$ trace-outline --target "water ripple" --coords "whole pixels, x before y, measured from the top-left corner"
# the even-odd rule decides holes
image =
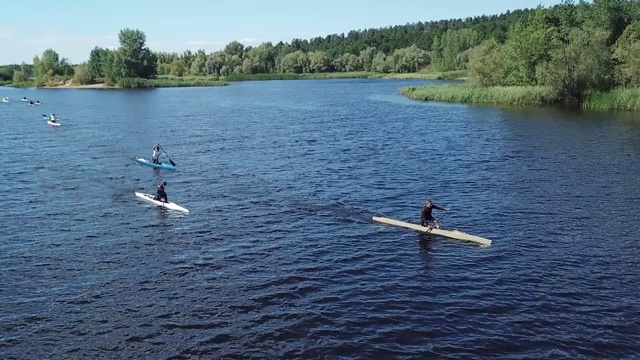
[[[530,359],[639,358],[638,248],[640,128],[622,114],[569,112],[561,109],[497,109],[462,105],[412,102],[397,95],[398,88],[427,82],[384,80],[238,82],[226,88],[162,89],[112,92],[5,89],[9,97],[38,97],[65,117],[64,128],[52,130],[18,104],[8,103],[0,114],[3,125],[3,219],[0,223],[0,301],[0,353],[3,359],[64,359],[107,358],[132,359],[254,358],[339,359],[347,358]],[[488,249],[372,223],[373,214],[417,222],[421,205],[428,198],[451,208],[442,225],[493,239]],[[185,216],[136,201],[133,191],[152,192],[154,184],[165,179],[171,199],[192,210]],[[179,166],[177,172],[160,172],[134,163],[134,157],[148,156],[153,142],[161,142]],[[57,156],[42,158],[41,148]]]

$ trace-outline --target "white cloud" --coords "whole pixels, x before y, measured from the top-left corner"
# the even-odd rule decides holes
[[[58,33],[44,32],[34,34],[31,38],[26,39],[22,44],[26,46],[35,55],[40,56],[44,50],[50,48],[57,52],[60,56],[68,59],[73,64],[81,63],[88,60],[91,50],[96,46],[104,48],[116,48],[118,45],[117,37],[109,35],[81,35],[77,36]]]
[[[9,39],[13,38],[13,34],[12,30],[5,28],[0,28],[0,39]]]
[[[263,43],[268,41],[268,40],[252,38],[244,38],[242,39],[236,40],[246,46],[257,46]]]
[[[25,40],[34,43],[51,43],[53,47],[55,44],[78,45],[92,44],[95,46],[106,46],[118,41],[116,36],[74,36],[54,34],[41,34],[41,36],[36,37]]]
[[[189,40],[191,41],[186,41],[185,44],[187,46],[200,46],[209,45],[218,46],[225,45],[225,43],[220,41],[199,40]]]

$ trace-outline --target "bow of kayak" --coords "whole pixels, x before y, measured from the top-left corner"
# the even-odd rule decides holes
[[[469,234],[455,230],[445,230],[432,228],[410,223],[382,217],[373,217],[372,220],[376,222],[397,226],[414,230],[424,233],[442,236],[449,238],[476,243],[486,247],[491,246],[492,240]]]
[[[61,124],[56,122],[48,121],[47,122],[48,124],[54,126],[61,126]]]
[[[176,167],[171,165],[172,164],[164,163],[159,163],[161,164],[154,163],[143,158],[137,158],[136,161],[145,165],[151,166],[151,167],[164,169],[171,170],[176,170]]]
[[[135,192],[136,197],[151,203],[157,206],[171,210],[180,211],[182,212],[189,213],[189,210],[174,203],[170,202],[164,202],[156,200],[155,200],[153,195],[143,193]]]

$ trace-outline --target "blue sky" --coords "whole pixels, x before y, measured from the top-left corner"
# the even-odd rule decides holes
[[[40,55],[46,48],[52,48],[73,63],[86,61],[92,48],[96,46],[114,48],[118,46],[117,33],[126,27],[145,31],[148,46],[155,51],[176,51],[204,49],[208,52],[217,51],[233,39],[254,47],[265,41],[276,43],[280,41],[289,42],[294,38],[306,39],[354,30],[399,25],[415,22],[498,14],[511,10],[559,4],[561,0],[342,0],[305,1],[283,0],[234,0],[68,0],[32,0],[25,2],[8,2],[3,5],[3,14],[0,23],[0,64],[32,62],[34,55]]]

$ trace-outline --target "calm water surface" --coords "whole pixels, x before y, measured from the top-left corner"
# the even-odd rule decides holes
[[[222,88],[193,88],[132,91],[0,89],[13,103],[0,103],[0,152],[2,156],[0,246],[0,359],[81,359],[302,358],[307,359],[384,358],[634,359],[640,357],[640,238],[640,114],[587,113],[558,109],[500,109],[451,104],[413,102],[398,95],[398,88],[426,82],[385,80],[243,82]],[[443,225],[492,239],[493,246],[486,248],[372,223],[371,215],[416,221],[426,198],[453,210],[442,219]],[[154,184],[165,179],[170,200],[190,209],[190,215],[167,212],[137,200],[133,191],[154,192]],[[158,171],[133,162],[134,157],[149,157],[157,141],[178,165],[177,172]],[[60,116],[61,128],[49,127],[40,116],[53,112]],[[42,101],[45,105],[30,108],[18,100],[23,96]]]

